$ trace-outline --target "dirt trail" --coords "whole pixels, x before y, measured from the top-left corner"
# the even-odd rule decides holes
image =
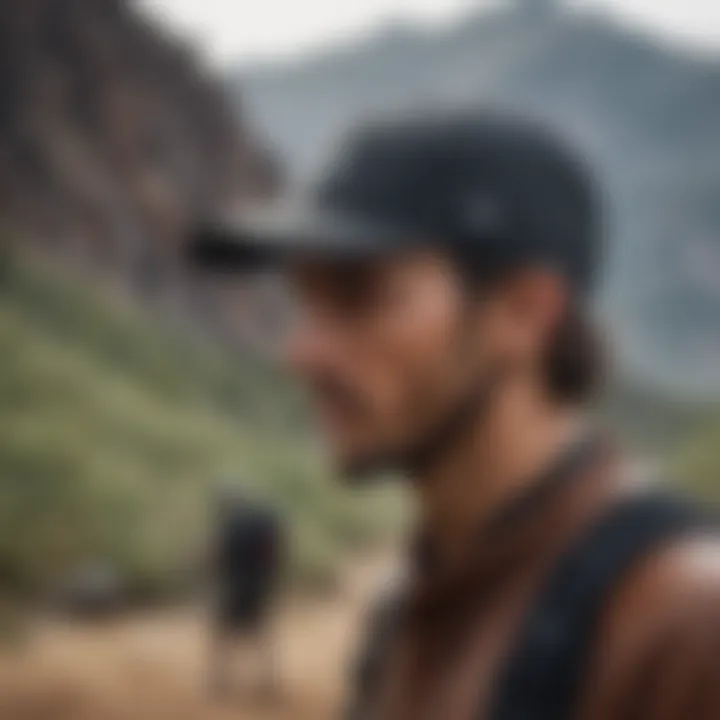
[[[209,700],[204,688],[207,641],[202,613],[165,613],[128,619],[98,627],[82,627],[51,624],[39,628],[32,642],[22,652],[0,657],[0,720],[230,720],[322,720],[336,717],[343,696],[348,654],[353,646],[364,608],[389,563],[376,561],[356,567],[333,598],[288,604],[278,621],[279,655],[284,688],[280,699],[271,702],[236,698],[219,703]]]

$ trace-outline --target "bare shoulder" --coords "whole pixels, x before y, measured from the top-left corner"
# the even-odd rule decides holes
[[[720,717],[720,686],[716,660],[720,651],[720,537],[698,537],[674,543],[651,556],[632,569],[613,594],[599,626],[596,647],[587,678],[581,717],[591,720],[605,720],[610,717],[638,720],[684,720],[689,717],[700,719]],[[698,703],[702,705],[704,715],[696,712]]]
[[[631,658],[658,646],[672,637],[682,644],[684,638],[691,643],[695,628],[704,633],[710,626],[720,629],[720,534],[699,536],[676,541],[645,559],[627,574],[611,598],[600,627],[600,644],[604,652],[616,658]]]
[[[673,618],[679,612],[686,614],[691,608],[697,610],[705,606],[713,607],[720,615],[720,557],[720,535],[705,534],[691,537],[675,542],[644,560],[619,587],[613,602],[616,621],[621,623],[624,617],[644,608],[647,615],[648,606],[652,605],[654,609],[653,615],[660,621]]]

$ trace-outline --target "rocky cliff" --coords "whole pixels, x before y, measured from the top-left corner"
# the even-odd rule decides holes
[[[272,191],[278,176],[273,162],[235,112],[230,111],[221,92],[203,72],[191,48],[167,36],[123,0],[0,0],[0,221],[4,238],[70,262],[146,297],[172,298],[187,295],[188,280],[178,256],[178,242],[190,218],[207,213],[218,202],[236,201]]]

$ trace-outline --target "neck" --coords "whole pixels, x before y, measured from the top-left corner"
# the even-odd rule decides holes
[[[463,552],[471,536],[503,506],[529,489],[541,479],[542,471],[580,435],[584,423],[578,413],[558,408],[537,392],[527,387],[507,388],[503,395],[496,397],[493,406],[469,425],[466,431],[436,463],[416,478],[421,510],[425,526],[440,554],[451,561]]]

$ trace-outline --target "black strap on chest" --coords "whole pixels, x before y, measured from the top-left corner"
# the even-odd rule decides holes
[[[561,558],[530,611],[500,682],[490,713],[484,707],[481,717],[493,720],[572,720],[574,708],[582,679],[596,639],[596,630],[607,599],[631,567],[663,545],[700,527],[701,519],[697,510],[678,500],[662,495],[646,495],[623,501],[612,508]]]
[[[342,720],[373,720],[371,706],[382,680],[391,647],[396,636],[400,617],[404,609],[405,601],[405,590],[401,585],[385,592],[375,604],[369,617],[366,638],[352,669],[352,677],[350,701]]]

